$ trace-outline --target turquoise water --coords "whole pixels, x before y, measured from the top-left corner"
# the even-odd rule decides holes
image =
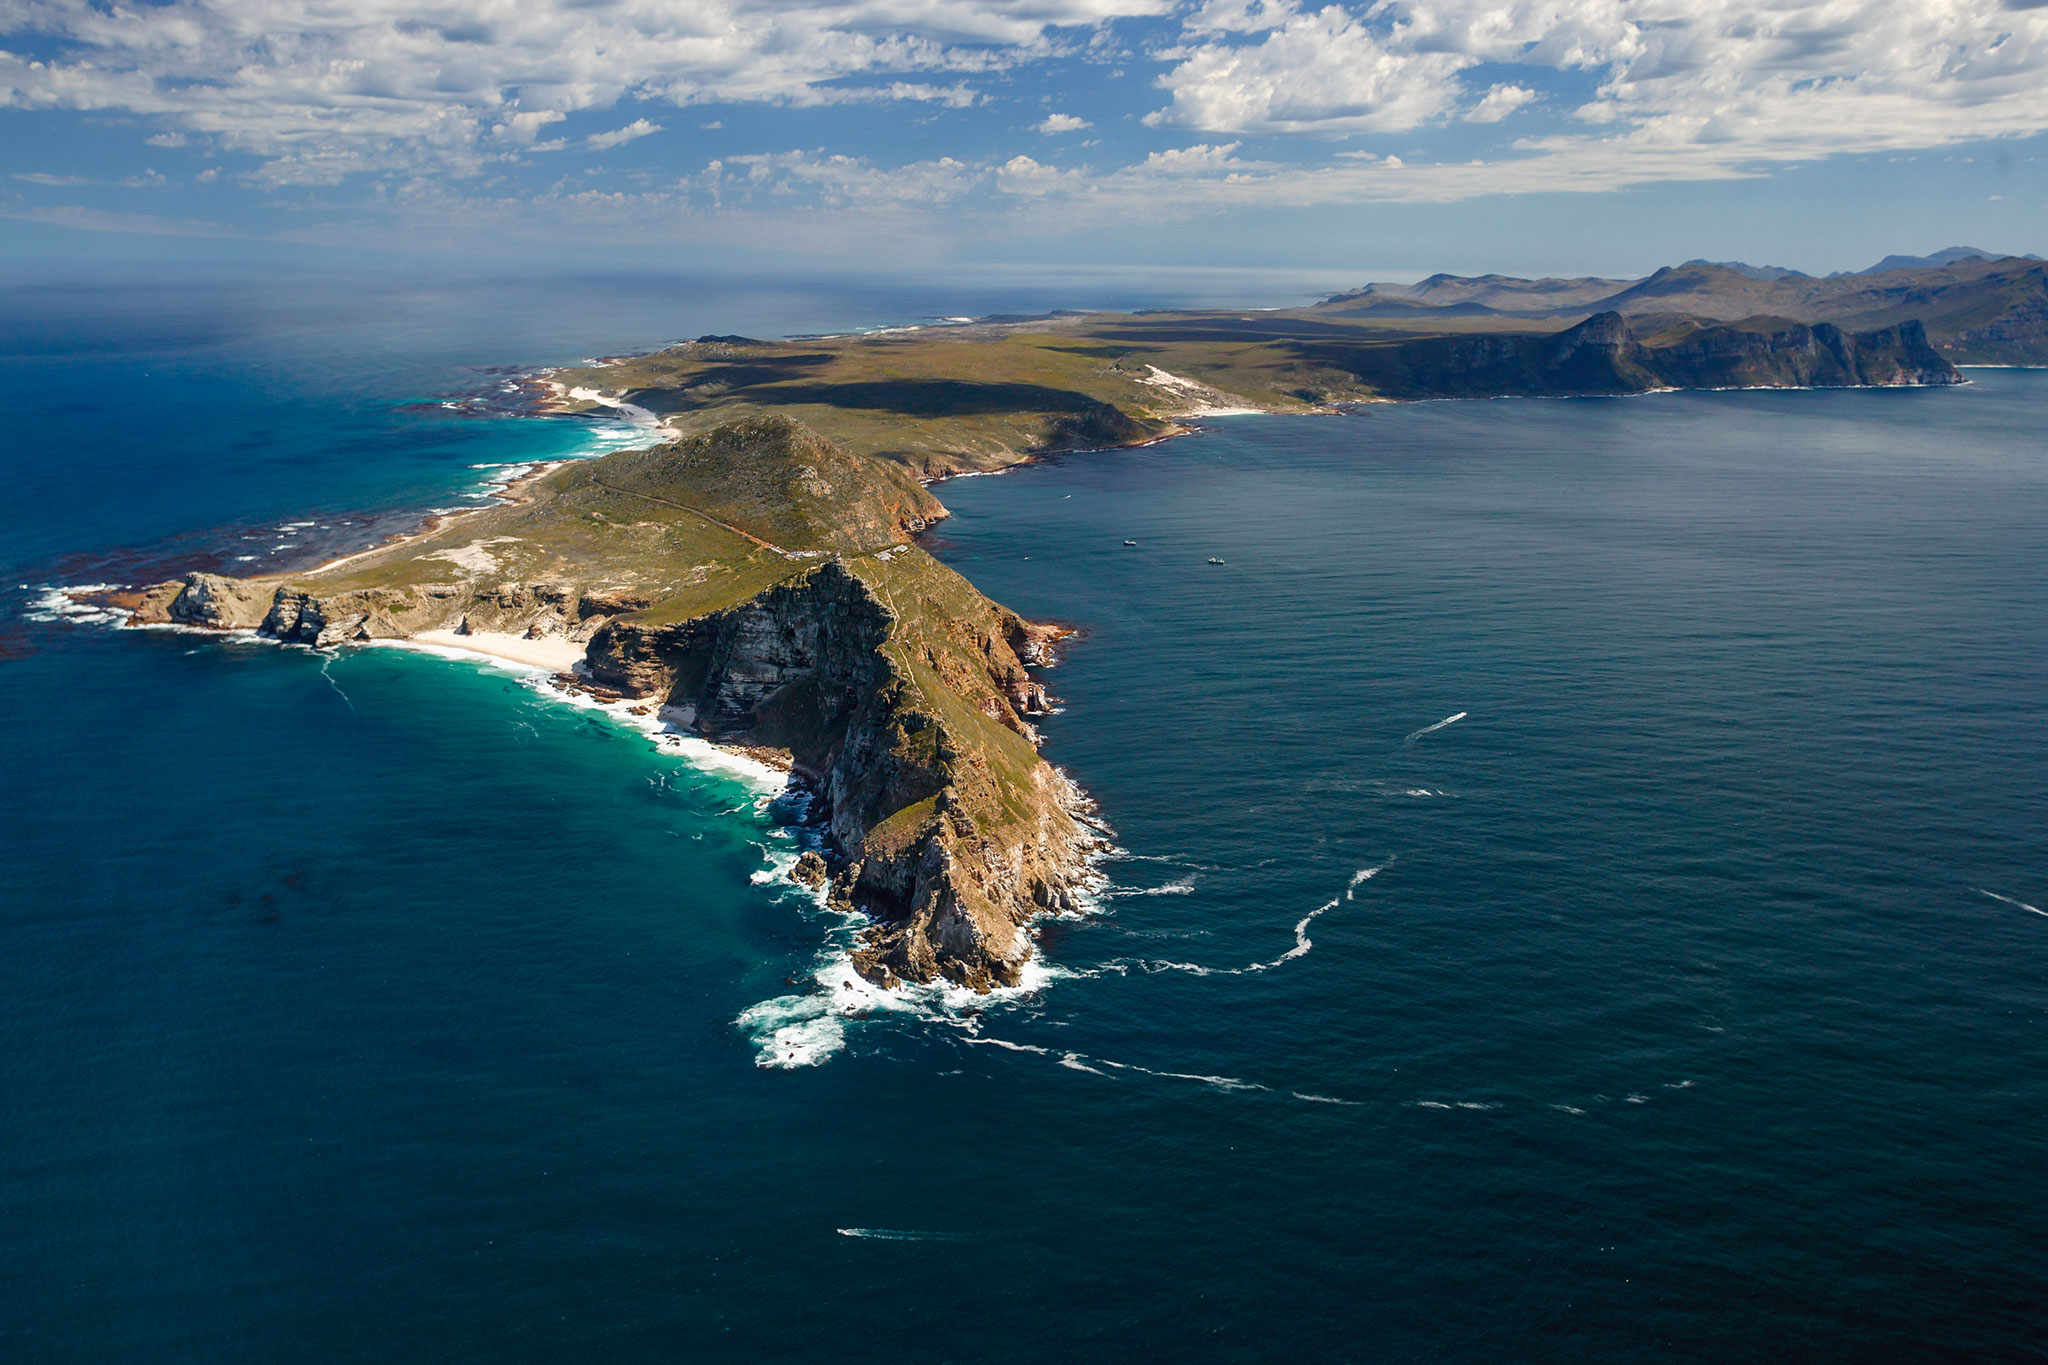
[[[891,321],[874,300],[797,300],[746,319],[747,300],[537,295],[492,306],[437,297],[220,310],[214,303],[12,315],[5,565],[0,892],[0,1352],[24,1360],[1240,1358],[1654,1360],[2024,1358],[2042,1343],[2048,1100],[2047,764],[2048,374],[1981,370],[1963,391],[1669,395],[1629,400],[1421,404],[1333,418],[1217,419],[1202,436],[947,485],[940,552],[1003,602],[1085,628],[1056,670],[1047,752],[1097,795],[1123,846],[1097,917],[1046,928],[1047,988],[983,1010],[852,1019],[817,1066],[768,1068],[740,1016],[803,987],[836,926],[763,872],[792,846],[762,794],[487,666],[386,649],[333,654],[32,620],[36,583],[101,579],[193,554],[314,554],[241,538],[311,513],[336,540],[476,488],[477,470],[589,441],[573,425],[400,407],[492,386],[466,366],[535,364],[700,330],[804,330],[803,310]],[[663,330],[664,305],[729,310]]]

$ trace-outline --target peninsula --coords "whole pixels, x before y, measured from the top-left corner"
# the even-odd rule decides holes
[[[927,484],[953,474],[1001,469],[1049,452],[1142,443],[1182,432],[1205,413],[1330,411],[1346,403],[1452,396],[1614,394],[1673,387],[1946,384],[1961,378],[1914,318],[1852,331],[1824,320],[1589,313],[1573,318],[1445,314],[1351,294],[1297,310],[1055,315],[782,342],[723,335],[543,377],[546,410],[567,413],[630,403],[662,421],[659,444],[536,472],[494,506],[437,520],[415,535],[300,574],[240,579],[198,572],[145,590],[132,621],[237,630],[317,647],[400,638],[461,646],[557,668],[565,683],[660,714],[673,727],[776,756],[815,796],[830,854],[799,869],[871,919],[854,962],[882,986],[942,979],[982,990],[1019,981],[1034,916],[1075,909],[1100,840],[1081,791],[1040,756],[1034,722],[1049,705],[1036,673],[1063,632],[997,605],[915,543],[946,511]]]

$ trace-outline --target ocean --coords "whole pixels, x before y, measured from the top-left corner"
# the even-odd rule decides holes
[[[589,280],[13,287],[0,314],[7,498],[0,506],[0,830],[0,1356],[17,1361],[538,1360],[1970,1360],[2039,1358],[2048,1339],[2048,677],[2048,373],[1981,369],[1955,390],[1713,393],[1378,406],[1335,417],[1229,417],[1152,448],[1075,455],[937,490],[954,514],[927,543],[1000,602],[1081,629],[1051,671],[1046,753],[1097,798],[1118,842],[1094,916],[1045,924],[1036,990],[829,1015],[816,990],[848,928],[774,874],[796,851],[789,807],[745,771],[674,753],[513,669],[392,648],[316,652],[110,625],[53,609],[51,586],[311,562],[483,493],[503,468],[634,440],[624,424],[523,417],[504,387],[535,367],[711,331],[784,334],[979,312],[1191,301],[1186,284],[1075,297],[1071,282],[920,289]]]

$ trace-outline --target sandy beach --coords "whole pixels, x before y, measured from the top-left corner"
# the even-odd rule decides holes
[[[415,642],[451,650],[477,654],[558,672],[569,672],[584,659],[585,645],[558,635],[536,639],[508,633],[479,631],[460,634],[452,630],[439,629],[420,632],[410,638]]]

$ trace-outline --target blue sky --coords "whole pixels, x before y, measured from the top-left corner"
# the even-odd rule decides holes
[[[2048,0],[1829,0],[1753,5],[1714,0],[1393,0],[1342,7],[1260,0],[440,0],[0,1],[0,240],[17,258],[108,259],[167,252],[226,260],[313,253],[744,267],[788,260],[880,270],[1000,263],[1285,267],[1397,276],[1436,270],[1630,274],[1702,254],[1825,271],[1960,242],[2011,251],[2048,251]]]

